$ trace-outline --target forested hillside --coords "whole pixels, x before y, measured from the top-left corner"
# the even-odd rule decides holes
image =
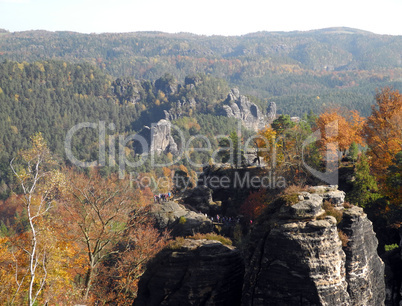
[[[82,34],[70,32],[57,32],[35,31],[10,33],[6,31],[0,32],[0,61],[5,59],[31,62],[43,59],[58,59],[73,62],[89,62],[115,77],[132,77],[139,79],[155,80],[169,72],[177,79],[183,81],[186,76],[200,72],[224,79],[232,85],[239,87],[242,92],[257,96],[263,100],[277,102],[279,111],[297,115],[301,115],[310,109],[319,110],[331,104],[340,104],[357,109],[365,115],[369,114],[376,88],[391,86],[397,89],[402,89],[402,64],[401,59],[402,37],[381,35],[348,28],[332,28],[320,30],[303,32],[261,32],[240,36],[227,37],[217,36],[199,36],[187,33],[171,34],[159,32],[146,32],[115,34]]]
[[[114,130],[107,129],[107,135],[122,135],[133,134],[165,117],[164,110],[168,111],[175,123],[182,131],[187,140],[193,132],[212,137],[219,134],[228,134],[237,128],[237,121],[233,118],[217,116],[219,107],[225,99],[230,88],[224,80],[201,75],[185,77],[185,82],[181,84],[170,75],[166,74],[154,82],[119,78],[115,79],[89,63],[73,64],[60,61],[38,61],[31,64],[6,61],[0,64],[0,188],[0,193],[7,197],[10,190],[5,187],[5,183],[10,184],[13,179],[9,163],[19,150],[27,148],[31,136],[39,131],[43,134],[51,150],[64,162],[66,153],[64,146],[67,132],[77,124],[87,122],[97,124],[102,120],[106,125],[114,123]],[[97,160],[99,151],[99,130],[85,127],[74,134],[72,148],[74,155],[81,160]],[[149,167],[145,166],[139,170],[150,171]],[[261,105],[263,103],[257,99],[253,100]],[[183,101],[192,101],[192,106],[188,103]]]

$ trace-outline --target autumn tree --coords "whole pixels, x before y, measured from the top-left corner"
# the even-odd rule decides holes
[[[139,279],[145,271],[146,264],[160,251],[166,246],[169,238],[167,232],[160,234],[146,218],[141,222],[137,222],[127,230],[115,250],[120,251],[110,255],[107,260],[103,261],[99,268],[100,272],[94,287],[96,297],[106,302],[115,303],[119,305],[132,305],[133,302],[137,295]]]
[[[268,126],[259,131],[255,140],[256,145],[257,149],[257,157],[260,158],[262,157],[264,160],[271,168],[275,168],[276,164],[277,156],[277,150],[279,145],[276,141],[277,132],[272,128]]]
[[[16,160],[13,159],[10,164],[11,168],[17,179],[22,191],[22,195],[18,198],[22,201],[27,218],[29,230],[20,235],[21,241],[17,244],[19,255],[24,254],[26,258],[26,262],[22,259],[20,260],[25,267],[26,273],[20,273],[21,262],[15,261],[15,271],[17,287],[13,298],[16,298],[22,294],[22,290],[27,292],[27,301],[29,305],[34,305],[42,293],[48,280],[49,246],[46,236],[47,232],[47,222],[46,217],[54,204],[54,200],[60,186],[64,181],[63,176],[59,171],[52,169],[55,163],[52,159],[51,154],[41,133],[38,133],[31,137],[32,146],[30,149],[20,152],[17,161],[18,165],[15,164]]]
[[[256,140],[259,156],[262,156],[269,166],[276,174],[285,178],[287,182],[294,184],[304,184],[307,177],[304,167],[304,162],[315,163],[316,156],[314,143],[306,145],[305,141],[311,133],[311,129],[310,124],[306,121],[295,123],[291,121],[289,116],[282,116],[273,122],[272,127],[268,126],[258,132]]]
[[[363,139],[361,135],[361,130],[364,124],[364,120],[357,111],[351,111],[342,115],[342,112],[340,108],[335,108],[327,111],[320,115],[316,121],[316,125],[321,134],[321,138],[318,142],[322,151],[332,150],[335,155],[338,149],[343,157],[353,142],[357,144],[363,144]]]
[[[97,170],[91,170],[88,175],[70,170],[66,170],[67,178],[69,183],[63,193],[64,210],[69,216],[67,223],[71,231],[75,233],[76,241],[80,241],[87,255],[85,266],[86,270],[83,282],[84,287],[83,296],[87,300],[90,294],[95,278],[98,273],[98,268],[102,262],[114,254],[120,253],[117,246],[121,241],[123,236],[128,230],[136,225],[144,222],[147,218],[147,206],[141,201],[140,194],[134,191],[130,186],[130,182],[125,180],[119,180],[117,176],[113,175],[108,178],[102,178]]]
[[[392,163],[392,160],[397,153],[402,150],[402,97],[399,91],[389,88],[385,88],[377,93],[376,98],[376,105],[372,105],[372,114],[368,117],[363,129],[363,135],[369,148],[368,155],[370,158],[370,164],[374,172],[379,179],[381,184],[384,183],[386,170]]]
[[[251,192],[242,205],[240,209],[241,213],[251,220],[253,220],[261,214],[263,210],[267,205],[267,190],[262,188],[257,191]]]

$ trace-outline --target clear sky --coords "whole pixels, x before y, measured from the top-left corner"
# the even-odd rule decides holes
[[[170,0],[51,0],[0,0],[0,27],[11,31],[34,30],[42,29],[53,31],[65,30],[86,33],[147,31],[182,32],[189,32],[197,34],[238,35],[260,31],[280,31],[307,30],[338,26],[343,26],[361,29],[380,34],[402,35],[402,0],[264,0],[248,0],[244,1],[232,0],[204,0],[200,1]]]

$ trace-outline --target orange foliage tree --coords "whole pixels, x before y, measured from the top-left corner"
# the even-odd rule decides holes
[[[148,216],[149,208],[140,191],[132,188],[128,180],[119,180],[117,176],[113,175],[106,179],[101,177],[97,170],[91,170],[87,175],[70,170],[66,170],[67,179],[69,183],[63,193],[64,214],[69,216],[66,220],[66,225],[75,236],[74,240],[80,244],[82,252],[87,255],[85,265],[85,275],[83,275],[84,299],[88,301],[93,285],[97,280],[99,269],[104,262],[111,259],[115,256],[126,251],[125,247],[129,247],[128,243],[124,243],[125,237],[134,231],[139,227],[147,225],[151,222]],[[136,243],[140,245],[144,242],[139,238]],[[152,243],[157,243],[157,235]],[[122,251],[122,245],[125,246]]]
[[[144,274],[147,262],[166,246],[169,236],[167,232],[161,234],[148,222],[142,222],[136,224],[129,228],[119,244],[119,252],[114,254],[101,264],[100,268],[100,272],[95,285],[94,292],[97,298],[107,303],[111,303],[119,305],[132,305],[137,295],[139,278]]]
[[[327,111],[320,115],[316,122],[317,129],[319,129],[321,133],[321,138],[318,142],[321,150],[331,150],[337,153],[336,143],[343,157],[353,142],[357,144],[363,144],[363,139],[361,135],[361,131],[365,120],[359,115],[358,111],[353,110],[344,115],[341,115],[342,112],[340,108],[336,108]]]
[[[260,215],[267,204],[267,198],[266,189],[261,188],[257,191],[251,192],[245,201],[242,205],[240,209],[241,213],[245,216],[251,220],[252,220],[259,216]]]
[[[380,183],[384,181],[384,176],[388,167],[392,164],[392,160],[398,152],[402,150],[402,97],[399,91],[388,88],[385,88],[377,93],[376,98],[376,105],[372,105],[372,114],[368,117],[363,129],[363,135],[365,138],[369,149],[368,154],[370,157],[370,164],[375,175],[380,179]]]

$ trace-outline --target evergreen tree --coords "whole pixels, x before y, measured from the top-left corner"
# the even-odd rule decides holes
[[[359,152],[359,150],[358,146],[356,142],[352,142],[352,143],[349,148],[348,156],[354,163],[357,160]]]
[[[370,203],[380,198],[378,191],[378,187],[375,178],[370,173],[370,169],[369,165],[368,160],[365,154],[362,154],[356,164],[355,169],[355,179],[353,183],[353,189],[348,198],[346,199],[353,204],[360,206],[364,208]]]

